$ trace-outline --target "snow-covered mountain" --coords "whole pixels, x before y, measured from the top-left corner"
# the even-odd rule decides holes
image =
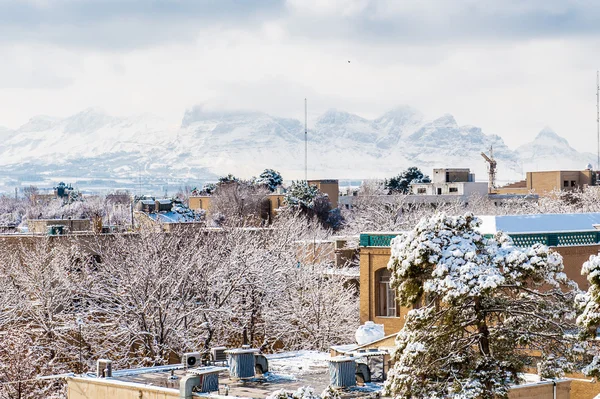
[[[277,117],[258,112],[213,112],[200,107],[194,107],[185,112],[180,124],[173,124],[151,115],[128,117],[115,117],[97,109],[89,109],[66,118],[36,116],[14,131],[0,127],[0,185],[6,190],[16,186],[32,184],[49,185],[61,180],[92,187],[115,187],[132,188],[153,183],[161,190],[168,186],[199,183],[229,173],[247,177],[258,174],[265,168],[279,169],[287,180],[302,178],[304,174],[304,126],[297,120]],[[385,178],[396,174],[406,167],[416,165],[429,174],[434,167],[470,167],[481,181],[486,179],[486,165],[479,153],[492,147],[498,163],[499,181],[521,179],[525,171],[547,169],[581,169],[595,158],[590,154],[582,154],[571,148],[566,140],[546,127],[532,142],[512,151],[499,136],[486,134],[478,127],[458,124],[454,117],[448,114],[429,121],[416,110],[405,106],[396,108],[373,120],[339,110],[329,110],[316,119],[308,134],[309,178],[339,178],[344,179]]]
[[[517,148],[516,151],[523,165],[523,169],[527,171],[534,170],[553,170],[557,169],[557,162],[560,164],[561,168],[566,169],[580,170],[585,168],[587,164],[595,165],[597,156],[591,153],[581,153],[572,148],[566,139],[560,136],[547,126],[541,130],[533,141]]]

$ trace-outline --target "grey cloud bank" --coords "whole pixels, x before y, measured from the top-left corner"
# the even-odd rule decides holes
[[[214,109],[248,109],[302,119],[303,97],[309,97],[309,120],[331,108],[341,108],[370,118],[399,104],[410,104],[432,117],[447,112],[505,138],[514,147],[532,139],[545,124],[567,135],[573,145],[583,151],[595,132],[595,70],[600,64],[600,57],[595,51],[600,43],[600,4],[592,1],[382,1],[355,0],[179,1],[10,1],[0,0],[0,103],[0,125],[19,126],[36,114],[67,116],[89,106],[101,106],[117,116],[152,112],[178,123],[184,110],[198,103]]]

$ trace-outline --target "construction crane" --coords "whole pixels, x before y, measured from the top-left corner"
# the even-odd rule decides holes
[[[481,152],[481,156],[485,159],[488,164],[488,173],[489,177],[488,188],[488,194],[492,194],[493,190],[496,186],[496,171],[497,163],[493,156],[493,149],[490,145],[490,157],[483,152]]]

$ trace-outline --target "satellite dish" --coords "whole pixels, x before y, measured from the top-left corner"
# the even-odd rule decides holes
[[[589,162],[586,166],[586,170],[591,170],[593,169],[593,165],[590,163]]]

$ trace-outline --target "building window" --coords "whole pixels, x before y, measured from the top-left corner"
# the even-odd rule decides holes
[[[426,194],[426,188],[418,188],[417,191],[418,194]]]
[[[449,190],[450,193],[458,193],[458,188],[456,187],[450,187]]]
[[[391,272],[385,268],[376,273],[377,293],[376,310],[377,308],[377,316],[390,317],[397,317],[398,308],[396,304],[396,297],[394,289],[390,285]]]
[[[441,195],[442,193],[442,188],[437,188],[437,195]]]
[[[576,187],[576,181],[571,181],[571,187]]]
[[[566,179],[563,183],[564,188],[565,187],[568,187],[569,185],[569,183]]]

